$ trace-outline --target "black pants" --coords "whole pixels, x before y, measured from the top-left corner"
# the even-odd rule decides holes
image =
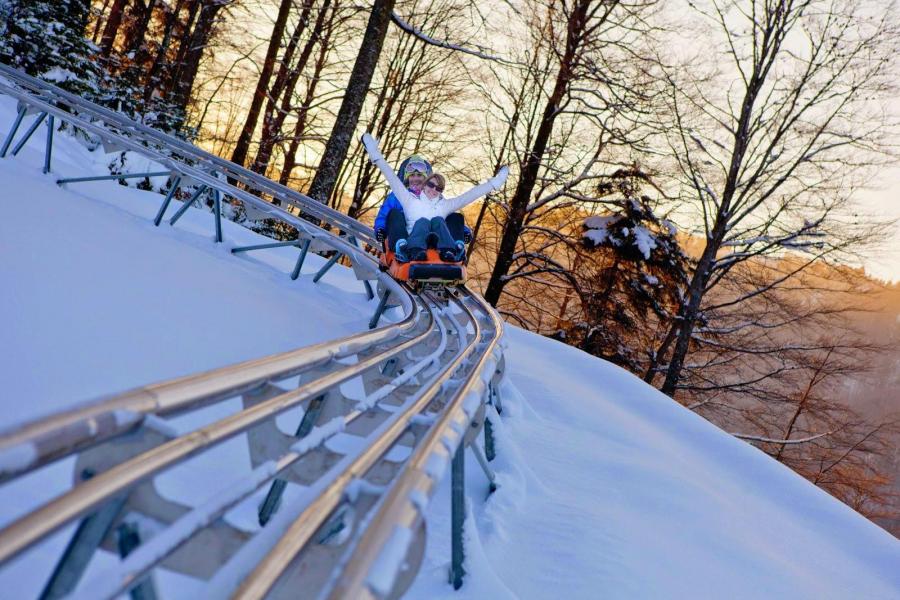
[[[406,221],[405,216],[402,210],[395,209],[390,211],[387,217],[387,242],[390,249],[394,248],[398,240],[408,238],[410,234],[406,228]],[[446,227],[449,232],[450,237],[455,241],[459,241],[464,240],[464,216],[460,213],[452,213],[445,219]]]
[[[430,247],[434,247],[440,251],[456,252],[456,241],[452,236],[449,230],[445,219],[441,217],[435,217],[429,220],[424,218],[420,219],[415,223],[412,231],[407,239],[408,251],[413,255],[420,251]]]
[[[406,228],[406,219],[403,211],[395,209],[389,212],[387,218],[387,240],[388,248],[393,250],[398,240],[407,238],[409,234]]]

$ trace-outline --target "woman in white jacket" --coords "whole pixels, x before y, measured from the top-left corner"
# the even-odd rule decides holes
[[[483,183],[454,198],[445,198],[442,193],[443,177],[431,175],[422,192],[417,195],[407,189],[388,164],[379,149],[376,140],[367,132],[361,139],[374,165],[379,168],[403,208],[407,223],[408,239],[395,241],[395,250],[398,260],[408,257],[413,260],[423,260],[429,240],[433,240],[443,261],[460,261],[464,251],[464,243],[460,240],[454,240],[447,227],[445,218],[493,190],[499,189],[507,179],[508,167],[502,167],[495,176]]]

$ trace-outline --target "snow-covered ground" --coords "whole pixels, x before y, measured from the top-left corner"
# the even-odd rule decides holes
[[[618,368],[565,346],[509,326],[503,422],[498,426],[498,491],[486,499],[487,483],[473,460],[468,461],[467,580],[457,593],[446,584],[449,555],[449,484],[445,481],[428,511],[428,551],[409,598],[656,598],[705,597],[900,598],[900,542],[859,515],[745,443],[732,438]],[[224,245],[213,244],[211,214],[191,209],[175,228],[151,225],[161,196],[105,182],[57,187],[53,180],[59,175],[101,171],[104,158],[60,137],[54,156],[54,175],[42,176],[39,139],[15,158],[0,160],[0,282],[0,428],[107,393],[363,330],[373,307],[350,272],[336,267],[319,285],[309,279],[322,260],[311,256],[298,282],[287,278],[297,250],[283,249],[233,257],[227,248],[260,240],[256,235],[226,222]],[[0,597],[25,598],[36,596],[71,528],[0,571]],[[21,514],[49,490],[64,490],[72,476],[69,460],[0,490],[0,526]],[[250,468],[240,437],[202,459],[210,485]],[[175,575],[156,578],[165,597],[204,597],[197,581]],[[186,483],[176,469],[159,479],[164,492],[187,502]],[[13,103],[0,97],[0,133],[12,119]],[[101,552],[89,568],[88,579],[116,560]],[[251,526],[252,518],[232,513],[229,520]]]

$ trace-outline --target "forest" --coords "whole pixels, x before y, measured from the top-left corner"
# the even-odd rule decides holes
[[[878,171],[896,163],[899,16],[893,4],[869,0],[435,0],[0,0],[0,60],[198,145],[370,224],[388,190],[360,143],[361,133],[372,132],[393,165],[413,154],[423,155],[447,178],[449,191],[466,189],[509,165],[507,184],[465,213],[474,238],[468,250],[471,283],[510,323],[575,346],[624,368],[686,407],[767,454],[899,536],[900,532],[900,287],[867,274],[866,261],[888,245],[895,224],[857,201]],[[281,240],[297,234],[289,228],[259,221],[251,226]],[[234,200],[231,217],[248,223],[254,217]],[[112,173],[129,159],[125,153],[109,165]]]

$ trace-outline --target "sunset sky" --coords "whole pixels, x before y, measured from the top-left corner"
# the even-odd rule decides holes
[[[868,209],[872,214],[891,219],[900,219],[900,170],[900,160],[896,166],[889,170],[884,171],[873,184],[873,188],[860,193],[859,198],[864,207]],[[879,253],[871,258],[866,264],[867,270],[877,277],[900,282],[900,226],[894,228],[894,234],[892,238]]]

